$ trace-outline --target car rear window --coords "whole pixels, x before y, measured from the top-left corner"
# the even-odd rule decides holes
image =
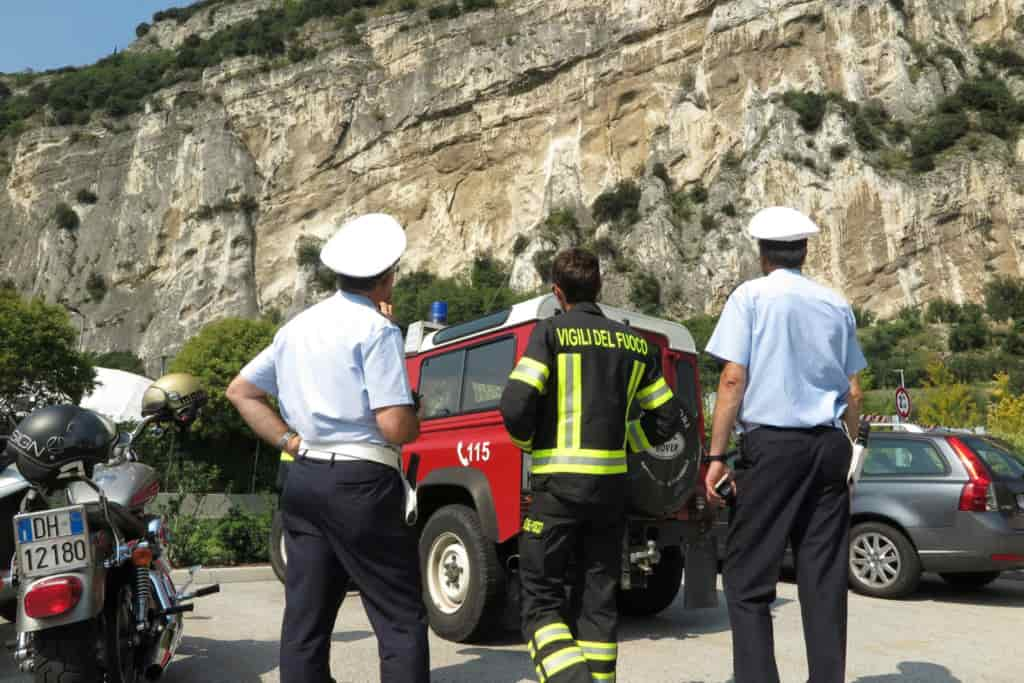
[[[946,462],[938,451],[928,442],[923,440],[897,439],[871,436],[862,476],[870,477],[911,476],[930,476],[943,475],[948,472]]]
[[[1024,455],[1013,449],[1007,444],[1003,444],[988,438],[978,437],[958,437],[983,460],[995,476],[1004,479],[1019,479],[1024,478]]]

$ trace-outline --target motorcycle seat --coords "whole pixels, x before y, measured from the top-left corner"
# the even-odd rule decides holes
[[[142,538],[146,533],[146,522],[123,506],[112,501],[108,501],[107,507],[109,512],[110,520],[123,533],[133,538]],[[89,502],[85,504],[86,513],[90,527],[94,529],[108,526],[100,502]]]

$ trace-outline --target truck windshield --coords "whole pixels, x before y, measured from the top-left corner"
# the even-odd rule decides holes
[[[1024,478],[1024,455],[1007,445],[989,438],[975,437],[961,437],[962,441],[968,445],[988,466],[995,476],[1004,479],[1017,479]]]

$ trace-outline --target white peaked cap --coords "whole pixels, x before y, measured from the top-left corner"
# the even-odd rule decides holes
[[[802,240],[819,233],[820,229],[812,220],[800,211],[786,207],[772,207],[763,209],[753,216],[749,224],[748,229],[750,235],[759,240],[765,240],[787,242]]]
[[[321,261],[335,273],[356,278],[369,278],[382,274],[396,263],[406,250],[407,242],[405,231],[399,222],[389,215],[377,213],[364,215],[347,222],[326,244],[320,252]]]

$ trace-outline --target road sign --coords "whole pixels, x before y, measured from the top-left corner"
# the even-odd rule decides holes
[[[910,396],[906,389],[902,386],[896,389],[895,400],[896,410],[899,416],[903,419],[909,418],[912,407]]]

